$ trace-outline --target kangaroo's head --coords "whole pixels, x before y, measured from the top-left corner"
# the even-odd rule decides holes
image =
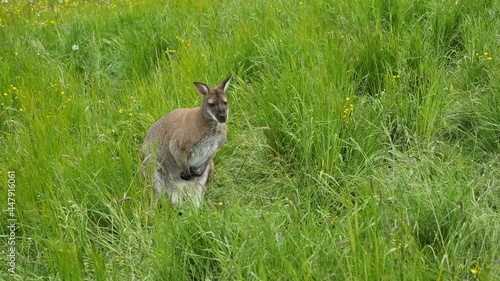
[[[201,107],[204,113],[207,116],[220,123],[224,123],[227,121],[229,108],[228,110],[227,102],[226,91],[228,87],[231,76],[222,81],[217,87],[213,88],[210,87],[205,84],[198,82],[193,82],[196,89],[203,97],[202,105]]]

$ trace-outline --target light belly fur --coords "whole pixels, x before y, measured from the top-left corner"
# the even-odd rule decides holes
[[[190,153],[188,157],[188,167],[198,167],[205,163],[209,158],[213,157],[215,153],[219,147],[222,142],[222,138],[219,134],[208,138],[202,139],[198,144],[194,146]]]
[[[193,206],[199,207],[203,196],[208,176],[208,169],[199,177],[195,177],[189,181],[179,180],[170,182],[170,186],[169,190],[171,198],[171,202],[174,204],[179,204],[183,202],[189,201],[195,205]]]

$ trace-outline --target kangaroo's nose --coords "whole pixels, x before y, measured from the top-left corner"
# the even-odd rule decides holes
[[[222,112],[218,112],[217,116],[220,122],[225,122],[227,118],[227,113],[224,111],[220,111]]]

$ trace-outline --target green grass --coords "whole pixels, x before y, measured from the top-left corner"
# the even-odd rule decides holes
[[[0,280],[500,280],[500,70],[500,4],[499,0],[388,1],[138,1],[11,1],[0,3],[0,200],[3,211],[0,216],[2,242]],[[191,85],[195,80],[214,85],[229,74],[234,75],[228,93],[230,108],[228,141],[217,155],[214,179],[199,210],[184,209],[180,217],[176,208],[152,208],[152,190],[145,189],[140,172],[140,146],[150,124],[174,108],[198,106],[200,98]],[[15,171],[16,276],[8,273],[8,171]]]

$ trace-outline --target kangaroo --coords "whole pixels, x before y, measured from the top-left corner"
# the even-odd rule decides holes
[[[228,110],[226,93],[231,75],[214,88],[199,82],[194,82],[195,89],[203,96],[201,106],[194,108],[185,108],[175,109],[157,121],[149,128],[142,147],[143,163],[143,172],[148,179],[154,173],[153,181],[155,196],[157,200],[168,195],[173,205],[190,200],[195,206],[199,207],[204,193],[213,176],[214,166],[213,158],[215,154],[225,141],[227,132],[226,122],[228,118]],[[149,170],[154,167],[154,171]]]

